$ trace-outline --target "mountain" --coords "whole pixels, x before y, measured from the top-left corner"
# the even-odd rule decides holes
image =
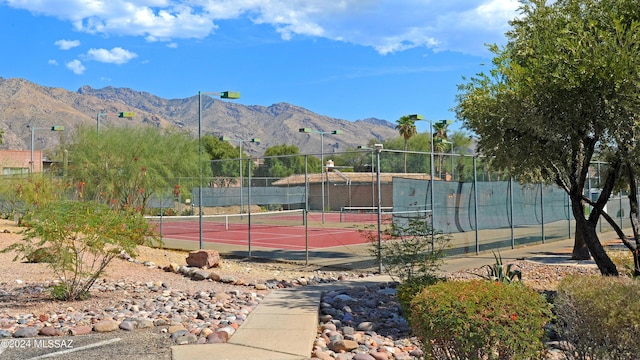
[[[31,137],[33,131],[34,149],[51,149],[70,135],[78,125],[97,126],[99,113],[108,114],[99,116],[100,126],[136,126],[149,125],[163,128],[176,127],[185,129],[197,137],[198,127],[198,95],[183,99],[165,99],[149,93],[126,88],[106,87],[98,90],[85,85],[76,92],[55,88],[41,86],[23,79],[12,78],[8,79],[0,78],[0,128],[4,131],[2,149],[31,149]],[[323,148],[326,153],[366,144],[371,139],[382,141],[399,136],[394,124],[388,121],[372,118],[352,122],[320,115],[303,108],[287,103],[279,103],[268,106],[247,106],[202,95],[201,134],[223,135],[239,139],[260,138],[261,144],[246,143],[244,148],[247,153],[261,156],[267,147],[284,144],[297,145],[301,153],[320,154],[321,138],[325,138]],[[316,131],[325,131],[325,135],[299,133],[298,128],[310,128]],[[126,111],[136,113],[133,119],[119,118],[115,114]],[[55,125],[65,126],[65,131],[61,133],[48,131]],[[340,135],[330,135],[331,130],[343,130]]]

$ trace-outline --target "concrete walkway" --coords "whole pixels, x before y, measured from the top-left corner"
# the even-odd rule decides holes
[[[317,332],[319,303],[323,292],[357,286],[374,285],[384,282],[390,282],[392,278],[382,275],[372,277],[320,285],[274,290],[255,308],[226,344],[181,345],[172,347],[172,356],[174,360],[204,359],[213,360],[293,360],[309,359]],[[575,261],[569,260],[574,240],[569,239],[545,244],[534,245],[515,249],[500,250],[500,255],[505,262],[513,260],[523,259],[552,264],[575,265],[593,265],[593,261]],[[441,268],[445,272],[456,271],[493,264],[495,260],[492,252],[464,257],[449,258]]]
[[[220,344],[181,345],[172,347],[172,359],[177,360],[200,359],[215,360],[275,360],[306,359],[310,357],[312,348],[317,334],[319,304],[323,293],[332,290],[363,286],[369,286],[392,281],[389,276],[381,275],[377,276],[311,286],[282,289],[275,290],[269,293],[251,313],[230,339],[228,343]]]

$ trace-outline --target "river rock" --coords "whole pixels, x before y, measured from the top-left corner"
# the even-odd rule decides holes
[[[94,331],[99,332],[111,332],[119,329],[119,325],[117,321],[110,319],[105,319],[94,324],[93,329]]]

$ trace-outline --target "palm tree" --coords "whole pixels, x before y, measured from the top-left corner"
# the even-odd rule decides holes
[[[449,123],[445,121],[438,121],[433,124],[434,138],[443,139],[448,139],[448,133],[447,135]]]
[[[417,129],[415,125],[415,120],[409,116],[405,115],[396,121],[397,124],[395,128],[404,139],[404,172],[407,173],[407,156],[408,142],[411,137],[417,134]]]
[[[449,123],[445,121],[438,121],[433,124],[433,128],[432,141],[434,141],[434,147],[438,153],[443,153],[448,147],[453,145],[448,139],[448,133],[447,135],[448,127]],[[440,175],[442,167],[443,157],[444,156],[440,155],[438,157],[438,168],[436,172]]]
[[[473,144],[473,140],[468,134],[463,131],[456,131],[450,137],[456,154],[466,154],[470,152],[470,148]],[[465,175],[465,165],[463,157],[459,156],[457,159],[457,162],[455,166],[456,171],[455,174],[456,178],[460,181],[464,181]],[[453,175],[453,168],[452,173]]]

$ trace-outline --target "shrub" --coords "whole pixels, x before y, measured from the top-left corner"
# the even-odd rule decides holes
[[[378,245],[377,232],[372,231],[365,233],[370,245],[370,253],[375,257],[382,260],[382,264],[386,272],[393,278],[398,278],[401,283],[398,289],[398,297],[402,310],[407,313],[411,299],[423,288],[438,281],[437,272],[443,261],[445,255],[444,251],[450,240],[450,236],[439,232],[432,233],[430,224],[422,219],[411,219],[405,223],[392,223],[384,232],[382,241]]]
[[[624,250],[619,249],[615,250],[608,250],[607,255],[609,256],[616,266],[616,268],[620,270],[621,275],[626,275],[630,277],[634,277],[634,265],[632,253],[625,248]]]
[[[403,314],[405,314],[405,318],[410,312],[410,304],[414,297],[423,289],[427,286],[432,285],[440,281],[444,281],[444,280],[432,275],[427,275],[420,277],[415,277],[411,279],[406,280],[397,286],[397,295],[400,306]]]
[[[388,274],[403,281],[422,278],[426,276],[433,276],[442,264],[445,255],[444,251],[450,240],[450,236],[438,231],[432,235],[430,224],[422,219],[411,219],[406,224],[398,223],[391,224],[384,232],[382,241],[378,245],[377,233],[371,232],[366,233],[370,247],[370,253],[377,258],[382,260],[383,266]]]
[[[59,299],[72,300],[85,298],[90,288],[103,272],[108,264],[123,251],[135,256],[135,249],[149,238],[154,240],[152,228],[140,214],[130,211],[113,210],[104,205],[91,202],[80,202],[57,200],[34,208],[25,215],[23,223],[27,227],[23,232],[25,241],[14,243],[1,252],[17,251],[14,261],[21,257],[31,260],[35,258],[46,261],[53,271],[62,281],[52,290],[52,295]]]
[[[590,359],[637,359],[640,353],[640,313],[637,309],[640,305],[640,283],[629,279],[595,276],[571,276],[565,278],[560,282],[556,298],[554,302],[554,310],[557,316],[557,332],[561,338],[570,342],[575,346],[575,352],[567,353],[569,358]]]
[[[436,358],[459,359],[539,359],[544,348],[543,339],[545,333],[544,326],[552,317],[549,303],[538,293],[520,284],[506,285],[500,282],[486,281],[472,281],[466,282],[453,281],[438,283],[423,289],[411,302],[410,323],[415,334],[426,344],[430,344],[432,356]]]
[[[44,205],[51,201],[57,200],[68,195],[70,185],[63,180],[46,177],[42,172],[25,177],[8,177],[3,179],[2,187],[0,185],[0,197],[2,200],[0,203],[0,210],[5,218],[17,219],[21,223],[21,216],[35,206]]]

